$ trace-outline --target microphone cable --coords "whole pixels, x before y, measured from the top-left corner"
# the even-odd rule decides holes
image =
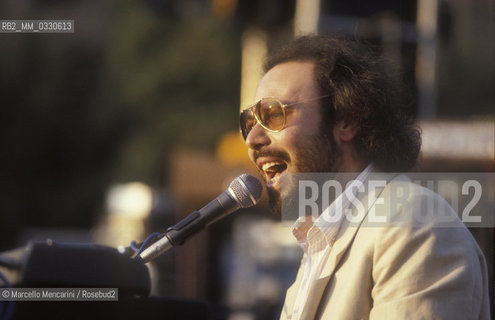
[[[142,251],[144,251],[148,246],[152,244],[151,242],[154,238],[158,237],[162,237],[166,234],[162,234],[158,232],[153,232],[139,245],[135,240],[131,241],[130,246],[131,249],[136,253],[134,257],[133,256],[134,259],[140,255]]]

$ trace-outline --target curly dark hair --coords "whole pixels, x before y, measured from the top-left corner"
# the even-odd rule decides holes
[[[313,62],[316,81],[321,95],[329,95],[328,101],[322,103],[322,113],[323,123],[333,124],[339,121],[356,124],[359,129],[354,139],[356,148],[360,155],[366,160],[373,163],[383,171],[396,172],[411,170],[417,162],[421,144],[421,135],[419,130],[415,125],[413,116],[407,109],[405,92],[401,83],[391,76],[386,74],[381,66],[379,57],[368,47],[351,40],[329,35],[309,35],[294,39],[286,46],[268,57],[264,65],[265,73],[278,64],[293,61]],[[328,128],[321,128],[329,133]]]

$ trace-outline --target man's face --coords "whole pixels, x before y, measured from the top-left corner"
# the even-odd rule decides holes
[[[336,171],[340,159],[339,152],[334,141],[330,124],[325,124],[321,118],[320,105],[321,99],[301,103],[287,110],[287,120],[284,130],[277,132],[270,132],[264,129],[258,123],[254,126],[246,138],[246,142],[250,159],[255,163],[266,183],[271,206],[275,214],[280,214],[281,202],[290,191],[291,186],[287,187],[287,173],[306,172],[321,172]],[[320,96],[313,73],[314,65],[310,62],[288,62],[277,65],[265,74],[257,88],[255,101],[269,97],[278,98],[282,103],[287,104],[314,99]],[[284,181],[284,190],[282,190],[282,181]]]

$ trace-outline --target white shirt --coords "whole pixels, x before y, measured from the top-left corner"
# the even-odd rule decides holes
[[[351,203],[348,197],[343,196],[351,192],[356,196],[358,192],[356,186],[365,182],[373,168],[372,164],[369,164],[347,188],[332,203],[315,221],[309,217],[300,217],[293,226],[293,234],[297,238],[299,245],[304,249],[304,254],[301,263],[301,268],[303,272],[303,278],[297,294],[293,310],[286,310],[284,305],[284,310],[287,314],[287,319],[296,320],[300,319],[303,308],[307,301],[310,284],[315,280],[319,279],[339,230],[344,216],[343,212],[350,207]],[[335,215],[337,209],[341,210],[340,216]],[[330,217],[340,217],[337,219],[330,219]]]

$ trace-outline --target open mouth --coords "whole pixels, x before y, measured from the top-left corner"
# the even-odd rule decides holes
[[[262,165],[262,169],[266,176],[266,179],[268,186],[272,186],[278,182],[281,176],[287,169],[287,163],[286,163],[282,161],[270,161],[272,162],[267,162]]]

